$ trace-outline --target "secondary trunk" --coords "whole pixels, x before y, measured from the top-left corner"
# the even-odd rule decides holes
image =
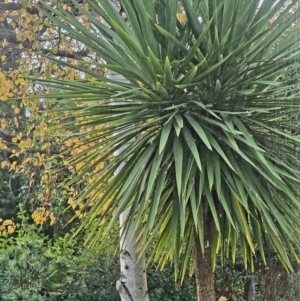
[[[195,233],[195,259],[194,257],[196,285],[197,297],[197,301],[216,301],[216,297],[214,283],[214,277],[212,263],[212,259],[211,250],[212,240],[215,228],[213,219],[211,216],[207,216],[204,220],[204,240],[205,244],[204,253],[202,252],[198,236],[198,233]]]
[[[134,234],[131,238],[123,234],[123,228],[121,228],[120,233],[121,238],[120,245],[120,254],[121,276],[117,283],[117,289],[120,295],[122,301],[149,301],[146,272],[145,256],[143,255],[139,260],[138,256],[136,242],[139,233],[136,230]],[[131,208],[129,208],[120,215],[120,224],[122,225],[126,219],[129,212]],[[128,231],[128,233],[130,236],[132,231]]]
[[[248,301],[252,301],[255,300],[255,280],[253,275],[251,275],[247,280],[244,286],[244,300]]]

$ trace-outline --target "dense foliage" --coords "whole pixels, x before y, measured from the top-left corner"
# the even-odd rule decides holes
[[[69,301],[73,300],[82,301],[119,301],[119,296],[115,288],[116,281],[119,277],[119,269],[118,256],[116,252],[117,234],[105,243],[101,249],[97,248],[89,250],[84,247],[80,238],[72,239],[70,233],[56,239],[54,243],[45,236],[39,227],[30,223],[22,209],[18,216],[22,221],[15,236],[6,239],[2,238],[0,242],[0,301],[16,300],[37,301],[45,300],[52,301]],[[186,281],[181,287],[175,284],[173,278],[173,271],[171,266],[162,273],[157,271],[155,265],[150,265],[148,270],[149,278],[149,292],[152,300],[157,301],[162,299],[172,301],[180,300],[182,301],[195,300],[194,281]]]
[[[1,238],[0,245],[0,301],[15,301],[19,300],[34,301],[46,300],[51,301],[119,301],[119,296],[115,288],[116,279],[120,276],[118,255],[116,251],[117,235],[112,236],[104,243],[102,248],[86,249],[83,245],[83,238],[72,239],[70,234],[62,235],[53,242],[46,237],[39,226],[31,224],[23,209],[19,215],[20,223],[16,236],[7,238]],[[218,258],[215,275],[217,296],[226,296],[231,301],[241,301],[245,295],[244,288],[250,276],[255,278],[256,285],[256,301],[298,301],[300,278],[299,273],[289,276],[278,263],[275,257],[273,263],[267,268],[261,263],[257,273],[253,275],[244,270],[242,254],[238,252],[235,266],[228,260],[222,263],[222,257]],[[194,278],[186,279],[182,285],[174,283],[174,270],[170,263],[163,271],[159,272],[156,265],[150,264],[147,269],[150,300],[157,301],[165,300],[170,301],[189,301],[196,300]]]
[[[240,300],[245,296],[245,287],[252,276],[256,283],[256,301],[296,301],[299,296],[299,273],[289,276],[279,264],[275,253],[287,269],[298,269],[297,262],[291,260],[297,247],[289,242],[298,240],[299,206],[298,202],[299,86],[299,77],[297,20],[299,13],[296,1],[274,3],[268,0],[256,11],[258,1],[213,1],[207,5],[205,1],[160,1],[144,3],[132,0],[121,1],[120,14],[116,13],[106,0],[92,1],[60,1],[39,11],[34,5],[41,5],[36,1],[23,1],[24,9],[18,14],[8,10],[0,18],[10,32],[16,32],[8,42],[0,33],[1,50],[0,97],[0,159],[0,236],[16,230],[11,218],[16,216],[16,203],[24,202],[31,219],[24,220],[16,236],[1,241],[0,258],[0,300],[102,300],[118,300],[114,281],[119,277],[117,256],[112,256],[115,246],[103,240],[101,231],[88,238],[102,241],[102,249],[84,249],[82,239],[71,240],[69,234],[64,235],[74,224],[64,227],[71,214],[64,211],[69,204],[78,219],[88,215],[84,227],[95,217],[99,218],[104,230],[109,221],[112,230],[118,214],[128,205],[134,204],[132,212],[137,218],[132,223],[145,225],[144,244],[148,245],[150,233],[158,244],[156,248],[150,243],[149,255],[156,260],[164,256],[158,266],[167,265],[162,273],[156,271],[157,266],[150,262],[148,283],[151,300],[195,300],[193,281],[188,280],[180,287],[174,284],[172,273],[178,274],[179,263],[183,263],[182,279],[188,267],[188,260],[193,256],[194,226],[198,230],[200,243],[204,244],[205,218],[208,212],[214,223],[213,255],[222,250],[215,260],[216,266],[215,278],[217,295],[229,297],[231,301]],[[29,85],[18,77],[28,71],[36,77],[49,79],[39,81],[55,93],[45,95],[36,102],[32,97],[20,99],[30,91],[34,96],[41,91],[41,85]],[[127,81],[109,80],[103,75],[106,68],[121,74]],[[115,159],[112,153],[124,143],[130,147]],[[126,160],[124,173],[113,179],[113,172]],[[258,272],[243,271],[248,264]],[[47,133],[51,119],[55,126]],[[41,54],[53,55],[52,59],[48,57],[41,58]],[[11,6],[1,2],[0,9]],[[29,226],[33,222],[44,227]],[[53,240],[45,237],[45,230]]]
[[[20,188],[20,182],[17,176],[12,174],[6,169],[0,169],[0,218],[5,219],[9,219],[16,218],[17,208],[18,202],[16,197],[18,196]]]
[[[67,79],[77,79],[79,75],[71,68],[61,68],[43,55],[54,56],[72,63],[75,57],[89,61],[98,59],[94,54],[90,53],[77,42],[64,35],[59,28],[55,27],[40,10],[41,3],[36,0],[23,0],[14,2],[0,1],[0,142],[0,174],[4,176],[0,178],[1,195],[0,202],[0,219],[12,218],[12,213],[16,215],[16,203],[26,200],[26,207],[33,217],[36,223],[41,224],[48,222],[54,223],[56,215],[60,219],[61,209],[67,207],[67,202],[71,203],[80,188],[75,185],[70,189],[57,189],[58,183],[69,176],[76,167],[69,165],[69,172],[49,174],[48,168],[59,163],[58,167],[65,164],[64,159],[72,155],[67,149],[71,145],[78,144],[78,139],[68,139],[68,137],[55,137],[46,141],[45,136],[48,122],[52,114],[45,112],[46,105],[41,101],[36,102],[32,99],[22,99],[23,95],[33,95],[47,90],[38,85],[29,85],[23,78],[32,75],[40,77],[54,77]],[[89,20],[83,18],[69,0],[61,0],[60,5],[78,17],[84,26],[89,27]],[[79,1],[83,7],[85,1]],[[79,206],[73,205],[74,209]],[[99,68],[95,68],[100,72]]]
[[[78,19],[58,5],[44,5],[44,13],[54,25],[63,29],[70,36],[104,59],[103,63],[91,63],[123,76],[122,80],[106,77],[90,70],[89,63],[78,60],[73,64],[54,59],[60,66],[75,68],[84,77],[76,80],[42,79],[36,81],[51,89],[53,93],[37,96],[47,99],[57,99],[57,103],[66,105],[53,120],[49,133],[58,134],[62,130],[83,138],[82,145],[88,145],[87,149],[76,154],[69,162],[80,166],[67,184],[79,182],[87,184],[76,201],[94,205],[81,226],[86,227],[95,219],[100,219],[102,227],[92,229],[89,241],[93,243],[102,239],[107,227],[111,229],[124,209],[131,205],[131,214],[128,222],[135,228],[142,225],[141,246],[145,248],[152,238],[159,237],[153,256],[161,266],[174,259],[176,276],[182,259],[182,276],[193,271],[194,241],[199,243],[203,252],[206,239],[211,242],[213,259],[219,250],[234,261],[239,240],[246,267],[254,268],[254,254],[258,253],[266,263],[265,242],[273,248],[286,269],[292,270],[290,256],[298,258],[291,241],[299,241],[299,161],[295,151],[300,145],[298,121],[295,117],[299,114],[299,87],[285,78],[287,71],[297,75],[299,55],[295,25],[299,15],[298,1],[276,1],[266,0],[260,5],[258,0],[244,1],[232,0],[207,2],[195,0],[150,1],[126,0],[120,2],[125,15],[119,15],[108,0],[87,1],[88,6],[82,9],[74,0],[73,3],[98,32],[92,32],[81,24]],[[124,145],[128,146],[116,158],[112,155]],[[112,177],[123,161],[122,172]],[[91,131],[79,131],[84,127],[92,127]],[[101,22],[94,15],[100,16],[106,22]],[[102,164],[101,170],[95,168]]]

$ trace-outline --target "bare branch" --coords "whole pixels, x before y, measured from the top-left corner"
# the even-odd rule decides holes
[[[19,41],[17,41],[16,34],[14,31],[8,30],[4,30],[0,32],[0,41],[1,41],[5,39],[7,40],[5,41],[16,44],[22,43]]]
[[[44,54],[52,54],[56,56],[71,58],[80,59],[88,55],[88,50],[73,51],[71,54],[70,52],[63,50],[57,50],[54,54],[51,49],[43,49],[40,51]]]
[[[20,3],[0,3],[0,11],[15,11],[19,10],[24,6]],[[39,10],[37,7],[32,7],[34,8],[26,8],[26,11],[31,14],[38,14]]]

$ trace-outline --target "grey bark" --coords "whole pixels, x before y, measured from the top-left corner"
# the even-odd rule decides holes
[[[255,280],[253,275],[251,275],[247,280],[244,287],[244,299],[247,301],[251,301],[255,300],[255,287],[256,285]]]

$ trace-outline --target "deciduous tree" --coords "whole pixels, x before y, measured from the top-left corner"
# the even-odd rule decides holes
[[[79,73],[71,68],[59,68],[51,59],[42,55],[54,56],[72,64],[74,58],[90,60],[98,60],[97,56],[89,52],[75,40],[71,40],[62,33],[60,29],[52,25],[39,10],[41,3],[37,1],[20,1],[12,2],[0,1],[0,24],[1,28],[0,41],[0,109],[0,158],[3,177],[3,192],[7,191],[5,201],[8,208],[15,209],[16,203],[25,202],[28,208],[33,214],[33,219],[37,224],[53,223],[63,209],[70,205],[76,211],[79,217],[85,215],[78,210],[83,204],[74,204],[73,199],[81,188],[75,185],[67,189],[58,189],[58,184],[71,174],[79,165],[69,166],[68,172],[63,174],[50,173],[49,169],[52,165],[61,166],[66,164],[66,159],[81,149],[69,151],[68,147],[79,144],[79,140],[67,136],[53,137],[45,140],[45,132],[51,114],[45,112],[45,107],[51,104],[42,101],[36,102],[30,98],[22,99],[24,95],[40,93],[43,87],[36,85],[28,85],[25,78],[31,75],[44,77],[53,76],[68,79],[79,78]],[[80,17],[78,10],[70,1],[61,1],[60,5],[81,21],[84,26],[89,27],[89,21]],[[14,217],[1,212],[0,218],[10,218]],[[17,179],[19,183],[18,187],[13,187]],[[77,2],[84,6],[83,1]],[[98,67],[97,72],[102,72]]]

